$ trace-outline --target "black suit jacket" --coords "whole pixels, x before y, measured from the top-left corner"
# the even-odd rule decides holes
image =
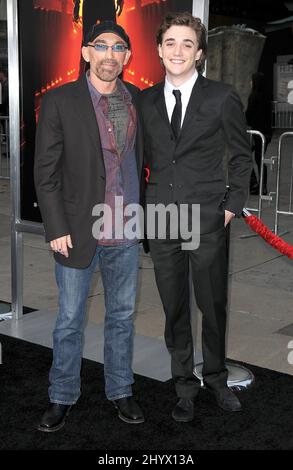
[[[224,224],[224,208],[240,216],[247,194],[252,163],[252,158],[246,124],[241,102],[237,94],[231,86],[222,83],[209,80],[199,75],[192,91],[179,138],[175,139],[168,118],[164,95],[164,82],[143,91],[140,99],[145,142],[145,163],[150,169],[150,178],[146,190],[146,203],[170,203],[201,204],[201,233],[207,233],[218,230]],[[230,188],[228,192],[226,188],[227,182],[224,164],[227,148],[228,150],[228,183]]]
[[[92,237],[92,226],[94,222],[92,210],[95,205],[104,202],[105,192],[105,170],[98,126],[87,83],[86,76],[77,81],[65,85],[46,93],[42,101],[36,137],[35,168],[35,182],[38,200],[45,228],[46,241],[50,241],[68,234],[72,237],[73,249],[69,249],[69,259],[57,253],[55,257],[57,261],[66,266],[81,268],[86,267],[90,264],[96,248],[97,240]],[[139,180],[143,182],[143,151],[141,125],[138,118],[136,145],[136,155]],[[135,105],[139,89],[130,84],[124,82],[132,96]]]

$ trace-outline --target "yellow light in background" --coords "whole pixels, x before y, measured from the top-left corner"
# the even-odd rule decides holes
[[[80,0],[79,11],[79,17],[82,17],[82,12],[83,0]]]

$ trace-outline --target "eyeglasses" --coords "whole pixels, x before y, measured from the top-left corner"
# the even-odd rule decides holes
[[[126,45],[122,44],[115,44],[111,46],[103,43],[98,43],[94,44],[87,44],[87,46],[94,47],[95,50],[99,52],[106,52],[110,46],[113,52],[125,52],[128,48]]]

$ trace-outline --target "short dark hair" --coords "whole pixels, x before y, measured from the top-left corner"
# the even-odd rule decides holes
[[[163,19],[160,25],[159,29],[157,33],[157,45],[162,45],[163,36],[170,27],[175,25],[180,26],[187,26],[193,29],[195,32],[198,44],[198,49],[202,49],[202,53],[200,59],[196,63],[196,68],[198,72],[204,72],[204,65],[206,57],[207,45],[207,38],[206,40],[207,33],[206,29],[200,18],[194,17],[191,13],[187,12],[169,12]]]

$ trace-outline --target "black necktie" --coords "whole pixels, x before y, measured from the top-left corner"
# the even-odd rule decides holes
[[[175,107],[174,107],[171,120],[171,126],[173,131],[176,138],[177,139],[179,135],[181,126],[182,109],[181,94],[180,90],[173,90],[173,93],[175,97],[176,101]]]

